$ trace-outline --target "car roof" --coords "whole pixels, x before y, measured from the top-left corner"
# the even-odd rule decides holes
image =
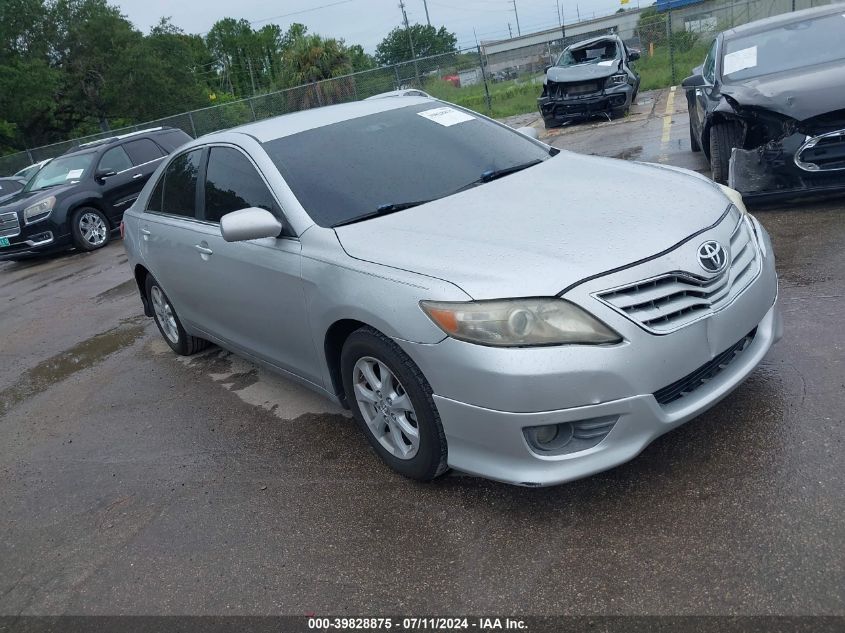
[[[118,143],[125,140],[137,137],[152,136],[177,129],[170,127],[155,127],[96,140],[81,144],[73,147],[63,154],[66,155],[80,151],[98,149]]]
[[[206,139],[220,133],[233,132],[249,135],[263,143],[309,130],[357,118],[414,105],[431,103],[434,107],[443,103],[434,99],[423,97],[399,97],[358,101],[343,104],[320,107],[279,116],[213,133],[201,138]]]
[[[611,33],[603,35],[594,37],[576,42],[571,44],[566,47],[568,49],[575,49],[584,47],[589,45],[595,43],[605,40],[619,40],[619,37],[614,33]]]
[[[724,31],[722,35],[724,39],[730,39],[762,32],[781,26],[801,22],[811,18],[838,13],[845,13],[845,8],[840,2],[835,4],[810,8],[788,13],[781,14],[755,21]]]

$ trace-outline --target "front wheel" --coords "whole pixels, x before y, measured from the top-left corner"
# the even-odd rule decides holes
[[[742,146],[743,127],[737,121],[722,121],[712,125],[709,130],[710,150],[710,161],[713,181],[722,184],[727,184],[729,173],[729,167],[732,149]]]
[[[98,209],[91,207],[83,207],[74,212],[71,219],[71,228],[74,245],[81,251],[92,251],[103,247],[109,242],[111,227],[105,215]]]
[[[351,334],[344,344],[341,355],[341,369],[345,394],[354,416],[373,448],[388,465],[404,476],[421,481],[430,481],[447,471],[447,444],[429,384],[413,361],[391,340],[372,328],[361,328]]]
[[[154,319],[163,337],[173,351],[180,355],[186,356],[191,355],[200,351],[208,346],[208,342],[203,339],[191,336],[186,333],[169,299],[157,281],[149,274],[146,280],[146,291],[149,303],[152,307]]]

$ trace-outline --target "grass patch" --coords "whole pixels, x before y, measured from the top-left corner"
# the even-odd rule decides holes
[[[499,118],[532,112],[537,110],[537,98],[542,90],[542,83],[533,83],[527,79],[495,83],[487,81],[490,93],[492,108],[488,110],[485,90],[483,84],[457,88],[450,83],[440,80],[427,82],[424,89],[434,97],[483,113],[495,118]]]
[[[641,77],[640,91],[662,88],[672,85],[672,75],[669,51],[667,46],[656,47],[653,57],[648,56],[647,50],[643,50],[643,57],[634,63],[634,67]],[[701,65],[708,49],[707,44],[702,43],[690,47],[684,50],[676,49],[674,53],[675,71],[675,83],[679,84],[685,78],[691,74],[692,68]]]

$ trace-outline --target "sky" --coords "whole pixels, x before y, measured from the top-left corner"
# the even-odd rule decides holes
[[[397,0],[293,0],[277,3],[257,0],[178,0],[110,0],[110,4],[116,4],[134,25],[145,33],[164,16],[170,16],[174,24],[187,32],[205,34],[217,20],[228,17],[250,21],[256,29],[271,21],[285,28],[292,22],[302,22],[313,32],[328,37],[342,38],[349,44],[361,44],[370,54],[388,32],[401,23],[402,17]],[[512,1],[506,0],[426,0],[432,25],[445,27],[457,35],[460,48],[475,46],[475,30],[479,40],[507,39],[509,22],[515,37],[517,29]],[[515,0],[522,34],[557,26],[558,21],[556,0]],[[566,24],[582,19],[611,13],[620,7],[620,0],[559,0]],[[409,21],[425,24],[426,19],[423,0],[405,0]],[[636,8],[638,0],[630,0],[628,7]]]

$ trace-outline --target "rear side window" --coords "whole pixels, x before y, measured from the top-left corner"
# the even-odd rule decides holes
[[[205,220],[211,222],[219,222],[221,217],[230,212],[251,207],[259,207],[279,215],[277,206],[267,186],[251,162],[239,150],[223,147],[215,147],[210,150],[205,187]]]
[[[126,143],[124,147],[134,165],[139,165],[153,161],[162,158],[165,154],[161,148],[149,139],[138,139]]]
[[[198,149],[178,156],[167,168],[154,189],[147,206],[147,210],[185,217],[196,217],[196,190],[202,150]]]
[[[131,169],[133,165],[123,146],[118,146],[106,151],[101,158],[99,164],[98,169],[104,171],[109,171],[120,172],[126,170]]]
[[[155,135],[155,141],[159,143],[167,152],[171,152],[181,146],[193,139],[186,133],[179,129],[173,129]]]

